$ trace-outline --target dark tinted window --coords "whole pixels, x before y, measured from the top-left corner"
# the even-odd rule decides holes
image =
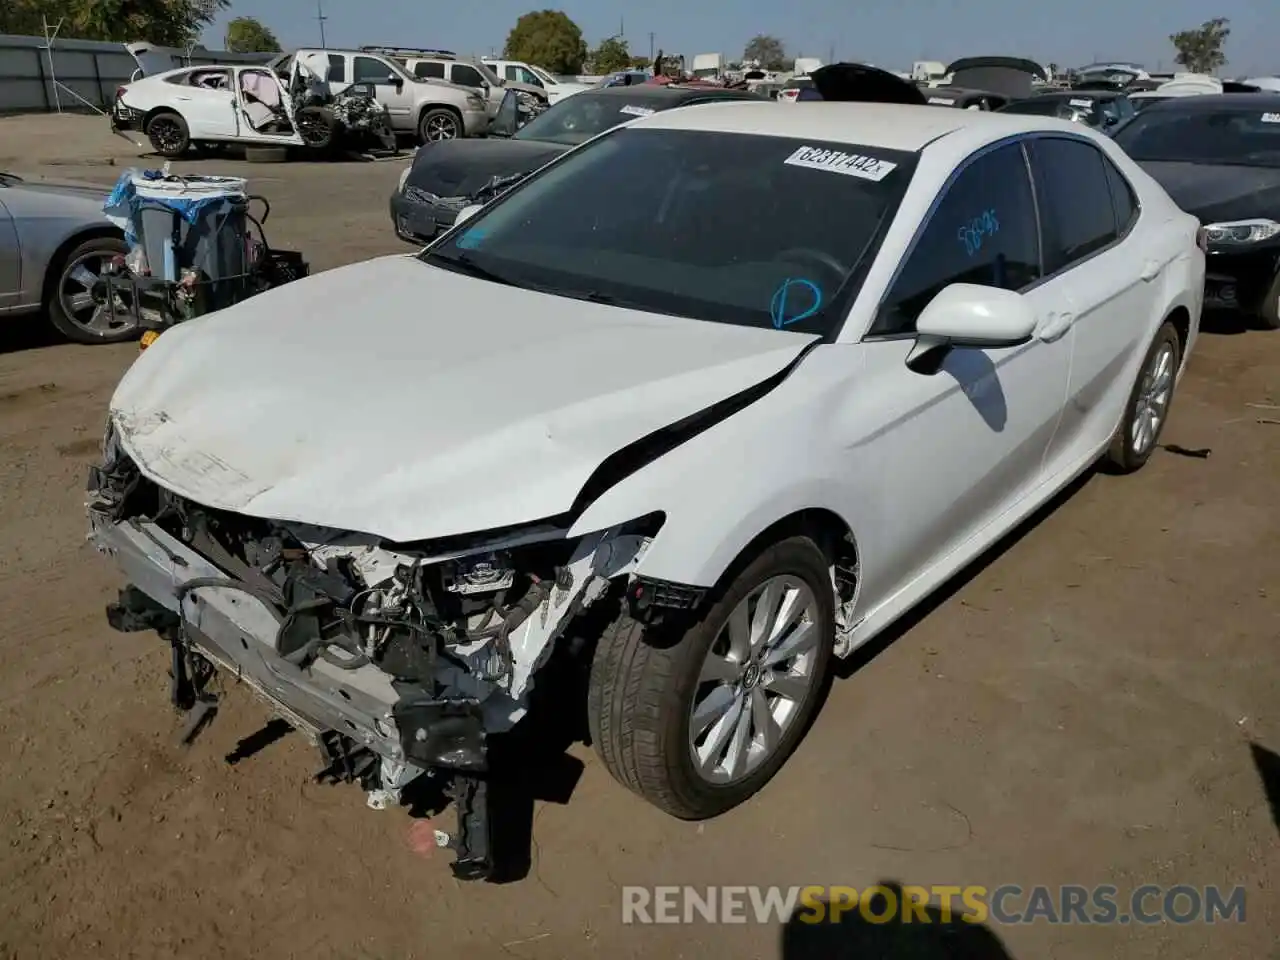
[[[893,216],[914,168],[916,154],[851,145],[695,130],[654,129],[641,126],[618,130],[560,159],[484,208],[464,228],[422,254],[425,261],[554,294],[730,324],[820,333],[837,330],[877,248],[882,226]]]
[[[576,145],[623,123],[678,105],[666,90],[645,87],[636,93],[624,95],[582,93],[566,98],[535,118],[516,134],[516,139],[545,141],[567,145]]]
[[[1123,235],[1131,225],[1138,212],[1137,200],[1130,185],[1114,164],[1104,157],[1103,161],[1107,176],[1118,235]]]
[[[1047,273],[1053,273],[1111,243],[1117,235],[1105,159],[1096,147],[1079,140],[1047,138],[1035,140],[1031,145],[1033,165],[1037,172],[1042,220],[1045,234],[1045,265]]]
[[[470,66],[462,64],[454,64],[452,74],[451,81],[465,86],[478,88],[482,86],[484,82],[482,75],[474,68]]]
[[[1133,159],[1140,161],[1159,161],[1280,167],[1280,111],[1271,112],[1262,107],[1245,110],[1216,111],[1192,106],[1184,108],[1173,105],[1157,110],[1144,110],[1116,134],[1116,140]]]
[[[945,191],[891,289],[871,330],[873,334],[911,332],[922,309],[945,287],[954,283],[972,283],[1018,291],[1041,277],[1034,199],[1022,151],[1018,144],[1008,144],[970,162]]]
[[[342,83],[346,82],[346,61],[345,56],[338,54],[330,54],[327,59],[329,68],[328,77],[329,82],[335,82]]]
[[[393,75],[391,68],[379,60],[370,57],[356,56],[354,60],[353,73],[353,82],[390,83]]]
[[[444,65],[440,63],[434,62],[418,61],[414,67],[414,75],[419,78],[433,78],[444,79]]]
[[[519,81],[519,72],[515,66],[509,65],[505,67],[505,80],[515,82]]]

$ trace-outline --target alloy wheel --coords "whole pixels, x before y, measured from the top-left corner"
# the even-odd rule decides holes
[[[798,577],[783,575],[764,580],[736,605],[714,640],[703,664],[691,708],[688,739],[694,768],[702,779],[715,784],[735,783],[754,772],[776,752],[785,732],[802,712],[802,706],[814,692],[821,623],[817,600],[808,585]]]
[[[457,138],[457,126],[455,121],[449,117],[442,115],[429,118],[426,125],[427,139],[434,142],[453,139]]]
[[[104,338],[123,334],[137,326],[136,318],[130,313],[122,293],[116,292],[111,303],[100,302],[95,293],[107,263],[117,255],[114,251],[89,251],[75,258],[64,269],[59,281],[59,301],[66,315],[75,326],[94,336]]]
[[[1133,453],[1138,456],[1145,455],[1156,441],[1166,416],[1172,392],[1174,373],[1174,346],[1166,341],[1153,357],[1145,372],[1135,400],[1135,406],[1130,429],[1130,443]]]

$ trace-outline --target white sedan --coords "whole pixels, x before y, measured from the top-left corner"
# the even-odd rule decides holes
[[[550,663],[578,659],[589,676],[582,694],[595,748],[619,781],[678,818],[713,817],[754,794],[772,777],[800,741],[833,669],[1101,458],[1119,472],[1139,469],[1153,453],[1199,325],[1205,265],[1198,225],[1106,137],[1055,119],[865,103],[724,103],[658,113],[604,133],[545,167],[414,256],[383,258],[319,274],[171,330],[135,362],[112,398],[105,464],[94,481],[93,535],[137,587],[126,606],[172,625],[185,619],[184,648],[247,679],[294,725],[357,745],[381,758],[379,804],[424,768],[466,773],[483,763],[484,737],[517,723]]]

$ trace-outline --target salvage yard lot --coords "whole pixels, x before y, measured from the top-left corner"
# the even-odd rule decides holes
[[[0,730],[5,733],[0,801],[0,957],[283,957],[828,957],[867,931],[796,929],[786,939],[778,926],[622,926],[622,885],[1017,884],[1246,886],[1245,924],[991,927],[1009,958],[1267,957],[1280,926],[1280,834],[1249,744],[1280,752],[1280,511],[1280,411],[1280,337],[1216,319],[1199,342],[1163,440],[1183,448],[1212,448],[1207,460],[1161,451],[1134,477],[1089,476],[968,580],[845,670],[800,751],[757,799],[704,825],[676,822],[616,785],[582,744],[570,751],[585,766],[575,784],[548,758],[526,776],[534,810],[512,810],[511,823],[533,822],[528,877],[508,885],[461,885],[450,878],[446,856],[413,853],[406,811],[369,812],[358,788],[313,785],[319,755],[290,735],[233,764],[225,759],[269,718],[243,688],[232,688],[212,726],[188,749],[177,746],[180,723],[167,704],[167,653],[153,635],[112,633],[102,615],[118,584],[115,567],[84,544],[83,479],[100,441],[107,399],[137,346],[90,348],[55,343],[31,317],[0,326]],[[226,160],[175,163],[174,169],[245,175],[273,204],[267,233],[274,245],[301,250],[317,271],[408,248],[393,237],[385,205],[403,162],[251,165]],[[94,118],[0,118],[0,170],[109,185],[138,153]]]

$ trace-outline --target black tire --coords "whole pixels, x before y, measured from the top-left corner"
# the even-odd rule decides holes
[[[418,129],[419,143],[425,144],[442,140],[459,139],[466,135],[461,117],[452,110],[445,108],[433,108],[424,111],[420,118]]]
[[[247,162],[254,163],[281,163],[287,161],[289,157],[288,148],[283,146],[255,146],[244,148],[244,157]]]
[[[827,690],[834,639],[834,603],[827,558],[810,539],[796,536],[765,549],[713,598],[701,618],[680,635],[647,636],[647,628],[624,614],[604,632],[594,654],[588,688],[587,707],[590,735],[595,749],[615,779],[661,809],[681,819],[696,820],[717,816],[753,796],[777,773],[803,737]],[[771,754],[741,780],[723,784],[712,783],[695,771],[690,746],[691,713],[704,662],[736,606],[768,579],[784,574],[805,582],[816,600],[818,639],[809,689]]]
[[[1280,275],[1278,275],[1270,286],[1258,311],[1256,317],[1259,323],[1264,329],[1273,330],[1280,329]]]
[[[1181,361],[1181,341],[1176,327],[1166,320],[1157,333],[1144,359],[1130,393],[1122,419],[1103,461],[1103,466],[1108,472],[1124,474],[1135,472],[1143,466],[1157,447],[1170,410],[1176,377]],[[1144,391],[1150,386],[1155,369],[1167,350],[1172,371],[1168,385],[1168,396],[1154,433],[1139,450],[1135,447],[1134,426],[1143,408]]]
[[[123,342],[136,338],[139,333],[136,318],[117,314],[109,316],[95,311],[90,314],[83,310],[75,310],[71,297],[88,293],[88,287],[77,281],[73,275],[81,265],[94,274],[97,266],[127,252],[128,246],[118,238],[104,235],[89,238],[74,246],[50,265],[45,284],[44,306],[51,324],[61,335],[74,342],[91,345]]]
[[[336,143],[338,126],[331,112],[324,108],[312,106],[300,109],[295,116],[295,127],[304,142],[304,150],[313,155],[322,155],[328,152]]]
[[[146,132],[155,153],[166,158],[180,158],[187,152],[191,144],[188,125],[181,115],[173,111],[164,110],[154,115],[148,122]]]

